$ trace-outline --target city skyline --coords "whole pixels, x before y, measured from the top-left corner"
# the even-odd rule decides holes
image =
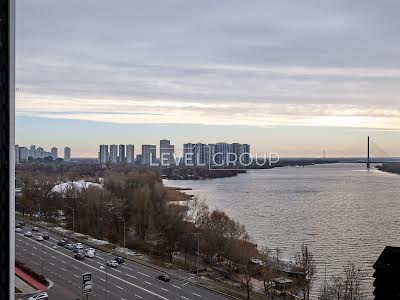
[[[157,3],[158,11],[152,1],[144,3],[120,1],[122,5],[107,5],[95,2],[77,2],[73,5],[42,0],[34,3],[22,1],[17,11],[16,102],[16,143],[31,144],[32,130],[41,134],[41,144],[49,144],[56,138],[74,147],[77,157],[95,157],[94,146],[104,142],[105,131],[118,146],[126,135],[140,144],[151,143],[153,133],[145,129],[163,132],[181,144],[189,135],[206,140],[247,140],[258,152],[273,151],[286,156],[319,156],[325,148],[330,156],[360,156],[365,152],[361,144],[367,134],[375,137],[376,142],[392,156],[400,156],[400,103],[398,99],[400,74],[400,44],[396,39],[399,20],[395,14],[400,4],[389,2],[385,5],[371,1],[322,3],[318,1],[290,4],[277,2],[243,3],[204,1],[195,5],[179,1]],[[112,133],[112,127],[118,127],[119,133]],[[104,36],[111,42],[104,45]],[[190,135],[184,127],[192,128]],[[62,24],[72,24],[68,29]],[[181,16],[190,15],[190,19]]]

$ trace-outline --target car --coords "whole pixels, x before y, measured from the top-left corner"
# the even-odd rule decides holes
[[[44,232],[42,233],[43,239],[48,240],[49,240],[49,236],[48,232]]]
[[[22,225],[20,226],[25,226],[25,222],[24,221],[20,221],[18,224]]]
[[[68,250],[73,250],[74,248],[74,246],[72,244],[68,243],[65,245],[65,248]]]
[[[94,248],[88,248],[84,251],[93,251],[95,253],[96,252]]]
[[[80,243],[76,243],[74,247],[73,246],[73,250],[76,254],[77,253],[81,251],[83,251],[83,249],[84,249],[82,244]]]
[[[22,232],[22,229],[18,227],[16,227],[15,230],[15,232],[19,232],[18,233]]]
[[[62,246],[62,247],[66,246],[67,243],[63,240],[59,240],[57,243],[58,246]]]
[[[39,227],[36,226],[32,228],[32,231],[36,231],[35,232],[39,231]]]
[[[86,257],[90,258],[94,258],[95,254],[95,251],[91,250],[89,249],[91,248],[87,249],[86,248],[85,255]]]
[[[28,298],[28,300],[48,300],[48,296],[47,292],[41,292],[39,293],[38,293]]]
[[[37,235],[36,237],[36,241],[44,241],[43,236],[41,235]]]
[[[67,243],[68,243],[69,239],[65,237],[61,239]]]
[[[28,231],[23,234],[27,237],[32,237],[32,232]]]
[[[119,256],[114,259],[118,264],[120,264],[124,263],[124,261],[123,257]]]
[[[19,222],[17,225],[16,223],[16,228],[22,228],[23,227]]]
[[[108,261],[107,262],[107,266],[111,267],[115,268],[113,267],[118,267],[118,263],[114,260],[110,260]]]
[[[85,254],[83,252],[79,252],[74,254],[74,258],[78,260],[83,260],[85,258]]]
[[[163,274],[162,274],[158,276],[157,279],[162,281],[166,282],[170,281],[170,279],[169,275]]]

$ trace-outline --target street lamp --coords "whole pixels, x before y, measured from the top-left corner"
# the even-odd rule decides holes
[[[123,248],[126,248],[126,225],[125,218],[120,216],[118,218],[122,220],[123,222]]]
[[[197,279],[199,279],[199,238],[200,234],[198,233],[193,233],[191,234],[197,237]]]

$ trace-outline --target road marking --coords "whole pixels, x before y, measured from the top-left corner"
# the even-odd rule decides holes
[[[108,273],[108,276],[112,277],[134,287],[163,300],[169,300],[169,299],[163,296],[149,290],[133,283],[118,277],[112,274]],[[48,246],[44,245],[42,246],[45,247],[69,259],[93,269],[101,273],[106,274],[106,272],[101,270],[100,270],[94,266],[88,264],[81,261],[77,261],[75,260],[71,257]],[[39,244],[39,242],[31,240],[35,243]],[[23,237],[27,239],[29,238],[25,237]]]
[[[121,273],[121,271],[116,269],[111,269],[117,272]]]
[[[146,281],[143,282],[147,283],[145,284],[152,285],[150,282]]]
[[[123,288],[117,285],[115,285],[116,287],[122,290],[123,290]]]
[[[64,261],[60,261],[65,264],[67,263]]]
[[[80,269],[74,265],[71,266],[78,270]]]
[[[78,278],[79,278],[79,276],[75,274],[73,275]]]
[[[130,268],[125,266],[120,266],[123,268],[127,269],[131,271],[134,271]]]
[[[22,250],[26,252],[27,252],[27,249],[23,248]]]
[[[191,293],[194,295],[201,298],[201,295],[195,293]]]
[[[105,259],[99,256],[95,256],[98,258],[102,260],[106,260]]]
[[[121,297],[120,299],[122,300],[126,300],[126,299]]]
[[[181,288],[175,285],[171,285],[174,287],[178,289],[182,289]]]
[[[106,281],[106,280],[102,278],[99,279],[104,282]]]
[[[63,268],[59,268],[65,272],[68,272]]]
[[[14,245],[19,248],[21,246],[18,245]]]
[[[136,279],[138,278],[134,276],[127,273],[124,274],[135,279]]]
[[[56,257],[54,256],[50,256],[54,259],[56,259]]]
[[[135,296],[141,299],[142,299],[142,297],[136,294],[135,295]]]
[[[109,291],[105,289],[102,289],[104,292],[109,293]]]
[[[188,300],[190,299],[184,296],[181,296],[181,298]]]
[[[38,249],[34,246],[32,247],[36,250]]]
[[[170,291],[166,289],[161,287],[161,289],[167,292],[168,292]]]
[[[150,276],[144,273],[138,271],[138,273],[144,276],[149,277],[150,277]]]
[[[54,265],[54,263],[50,262],[49,262],[53,267]]]

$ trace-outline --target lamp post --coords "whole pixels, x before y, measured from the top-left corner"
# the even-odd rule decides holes
[[[199,233],[193,233],[191,234],[197,237],[197,273],[196,271],[197,275],[197,279],[199,279]]]
[[[123,221],[123,248],[126,248],[126,225],[125,218],[123,217],[117,217]]]

